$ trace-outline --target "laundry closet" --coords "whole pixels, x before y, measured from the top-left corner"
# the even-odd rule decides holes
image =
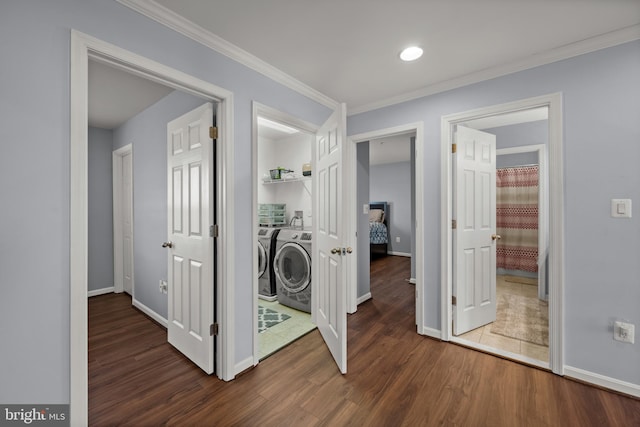
[[[313,241],[312,230],[312,194],[313,184],[312,151],[313,135],[258,116],[257,160],[258,254],[258,322],[259,358],[263,359],[316,327],[311,321],[311,258]]]

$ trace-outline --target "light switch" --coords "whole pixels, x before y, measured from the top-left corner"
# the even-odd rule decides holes
[[[363,204],[363,214],[368,214],[369,212],[369,204]]]
[[[611,199],[611,216],[615,218],[631,218],[632,208],[632,203],[631,199]]]

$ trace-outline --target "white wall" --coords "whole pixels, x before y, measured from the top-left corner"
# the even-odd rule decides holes
[[[352,135],[419,121],[424,122],[424,240],[425,282],[424,326],[440,330],[440,268],[441,262],[440,237],[440,119],[445,115],[561,91],[563,95],[565,200],[565,353],[567,366],[640,386],[640,345],[623,344],[613,340],[613,319],[625,319],[640,326],[640,289],[638,285],[640,242],[640,216],[624,220],[610,218],[610,198],[627,198],[640,200],[640,169],[637,165],[640,153],[640,40],[457,89],[349,117],[347,134]]]
[[[310,134],[299,133],[279,140],[271,140],[258,137],[258,171],[257,175],[258,181],[258,203],[287,203],[287,221],[291,220],[296,210],[302,210],[304,214],[304,227],[312,227],[312,180],[307,180],[296,182],[284,182],[272,184],[263,184],[263,175],[269,176],[269,170],[279,167],[291,170],[302,177],[302,163],[311,163],[313,138]]]

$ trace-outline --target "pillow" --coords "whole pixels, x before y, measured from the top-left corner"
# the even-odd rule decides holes
[[[369,222],[378,222],[382,223],[384,220],[384,210],[380,209],[370,209],[369,214]]]

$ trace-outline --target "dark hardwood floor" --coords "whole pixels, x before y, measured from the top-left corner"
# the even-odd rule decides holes
[[[228,383],[203,373],[166,342],[166,330],[133,308],[129,297],[122,294],[110,294],[89,299],[89,420],[91,426],[149,426],[168,425],[193,426],[471,426],[640,426],[640,401],[575,382],[549,373],[458,346],[417,335],[414,322],[414,286],[405,281],[409,276],[409,258],[389,256],[375,261],[371,268],[371,300],[359,305],[357,313],[348,317],[348,375],[340,375],[317,329]]]

